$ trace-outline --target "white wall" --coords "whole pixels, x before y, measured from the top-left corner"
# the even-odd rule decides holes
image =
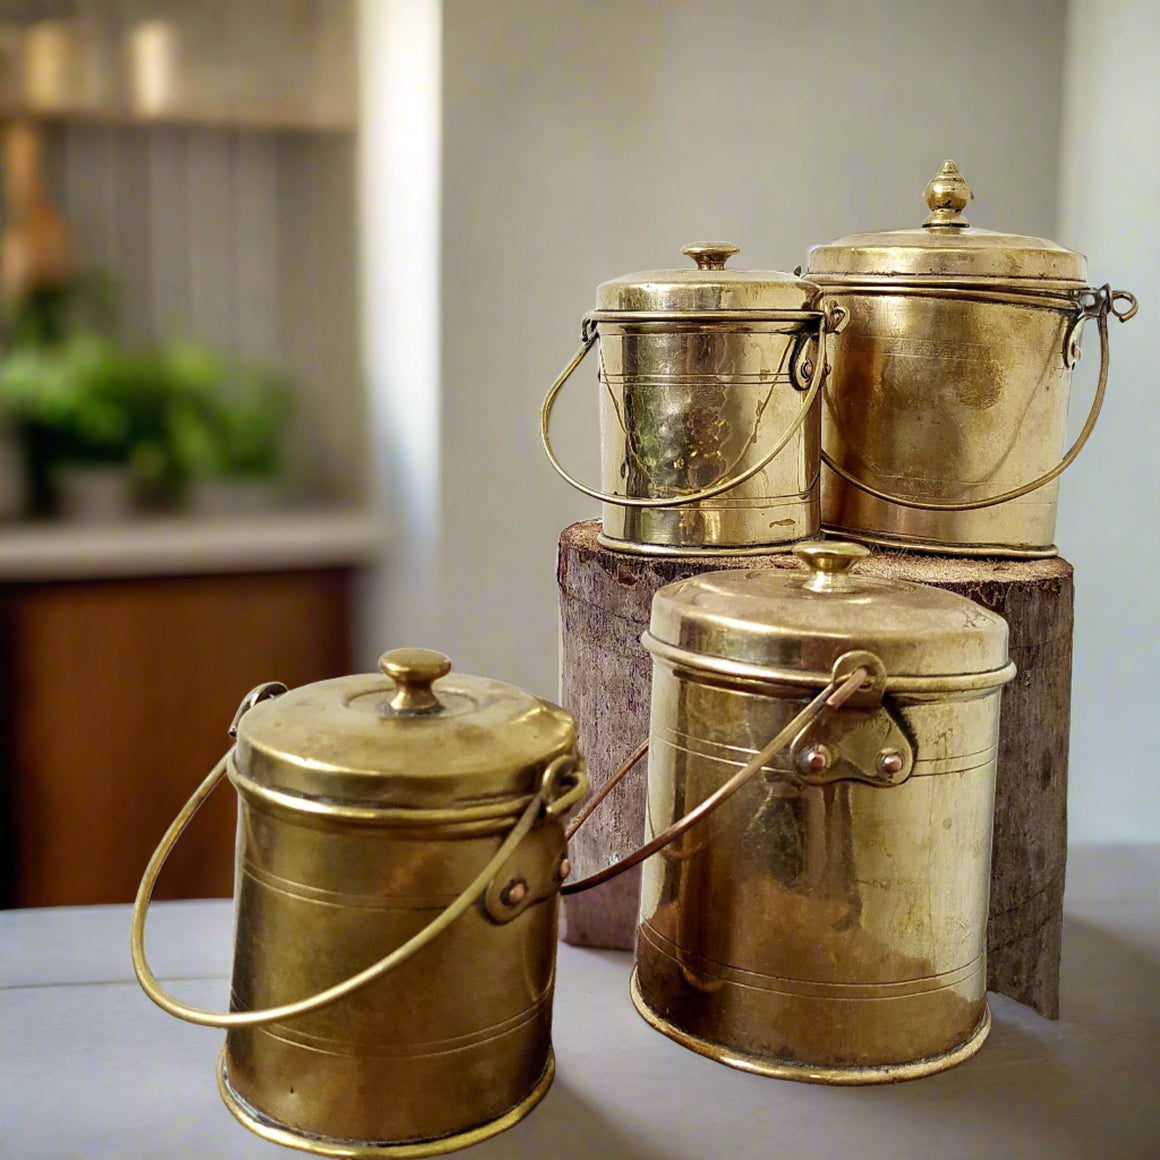
[[[596,510],[554,476],[538,445],[538,409],[543,393],[576,346],[580,315],[591,306],[597,282],[634,270],[685,263],[679,248],[698,238],[728,238],[743,247],[734,263],[788,269],[805,260],[807,246],[856,230],[918,225],[925,215],[923,188],[946,156],[956,158],[977,193],[969,217],[980,226],[1050,236],[1056,224],[1064,0],[980,0],[968,7],[900,0],[794,3],[683,0],[562,3],[539,0],[446,0],[444,7],[442,642],[461,668],[497,676],[549,696],[557,691],[555,549],[561,527]],[[594,478],[598,456],[594,373],[583,371],[559,411],[559,447],[568,463]]]
[[[1070,794],[1070,833],[1073,840],[1160,840],[1160,779],[1157,775],[1160,711],[1149,675],[1160,662],[1158,601],[1160,486],[1160,459],[1156,445],[1160,407],[1157,347],[1160,340],[1160,231],[1155,205],[1160,183],[1160,6],[1153,0],[1074,0],[1068,17],[1059,241],[1089,255],[1089,280],[1133,291],[1140,300],[1140,314],[1125,325],[1111,324],[1112,361],[1107,401],[1094,437],[1062,483],[1058,543],[1076,568],[1076,616]],[[1091,327],[1073,406],[1073,428],[1081,421],[1098,365],[1098,338]]]
[[[436,583],[438,564],[440,466],[439,295],[441,103],[441,8],[439,0],[359,0],[360,145],[359,150],[360,299],[370,426],[366,441],[374,446],[373,499],[392,523],[388,558],[365,579],[355,625],[356,655],[363,669],[372,669],[383,650],[404,645],[439,646]]]

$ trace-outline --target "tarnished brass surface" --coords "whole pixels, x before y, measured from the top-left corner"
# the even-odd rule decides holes
[[[411,1160],[437,1154],[443,1154],[479,1143],[510,1128],[530,1112],[548,1092],[555,1075],[554,1052],[549,1048],[546,1068],[539,1081],[523,1100],[503,1115],[482,1125],[432,1141],[404,1144],[369,1144],[329,1139],[305,1137],[278,1124],[248,1105],[231,1088],[226,1070],[224,1049],[219,1060],[218,1073],[219,1092],[226,1106],[239,1122],[260,1136],[274,1143],[312,1153],[361,1160],[371,1160],[378,1157],[389,1157],[393,1160]]]
[[[465,1146],[510,1126],[541,1099],[552,1077],[550,1034],[559,888],[568,871],[562,817],[587,789],[571,718],[563,711],[507,685],[448,673],[447,658],[422,650],[397,650],[382,658],[382,675],[344,678],[288,692],[264,685],[247,699],[234,723],[238,742],[170,828],[146,871],[134,910],[132,944],[135,969],[150,999],[182,1019],[229,1029],[218,1079],[223,1097],[238,1119],[268,1139],[327,1156],[426,1156]],[[144,913],[164,858],[199,805],[226,769],[239,794],[234,960],[229,1014],[192,1009],[164,993],[144,959]]]
[[[1006,631],[1003,619],[955,594],[928,586],[887,580],[851,571],[867,553],[860,545],[827,541],[798,545],[793,552],[811,568],[806,574],[777,569],[731,570],[701,574],[663,587],[654,598],[645,646],[672,665],[714,673],[737,684],[746,676],[767,686],[782,678],[793,685],[819,687],[829,681],[835,658],[852,649],[867,648],[882,659],[886,690],[963,689],[975,674],[990,674],[1008,664]]]
[[[878,543],[951,553],[1038,556],[1053,554],[1058,478],[1089,438],[1102,404],[1108,371],[1107,314],[1126,321],[1137,309],[1131,294],[1087,285],[1085,258],[1050,241],[975,229],[961,214],[972,194],[957,168],[949,161],[926,189],[930,215],[921,228],[851,236],[811,250],[807,276],[822,287],[825,299],[849,311],[849,324],[833,341],[833,370],[823,391],[822,426],[823,459],[828,465],[822,472],[822,523],[828,530]],[[1084,321],[1097,320],[1101,349],[1100,383],[1081,436],[1064,456],[1070,378]]]
[[[855,544],[800,545],[809,573],[713,573],[679,582],[658,593],[645,645],[654,655],[646,837],[651,838],[716,791],[796,715],[823,675],[830,680],[846,665],[860,665],[874,676],[839,707],[819,717],[716,812],[644,865],[634,1000],[650,1022],[689,1047],[747,1070],[826,1083],[886,1082],[934,1072],[972,1054],[986,1034],[985,941],[1000,690],[1014,672],[1007,658],[1005,621],[953,594],[866,578],[850,571],[861,553]],[[732,654],[745,658],[740,673],[721,666]],[[901,626],[910,622],[912,641],[904,641]]]
[[[782,323],[752,323],[743,330],[675,325],[665,333],[630,323],[599,323],[599,370],[601,412],[602,484],[605,491],[641,496],[679,495],[740,472],[798,417],[804,401],[791,367],[803,329]],[[795,438],[763,471],[718,497],[679,507],[638,509],[607,503],[602,507],[603,535],[610,546],[623,541],[642,551],[654,545],[682,549],[770,546],[816,535],[820,519],[818,486],[821,399],[814,399]]]
[[[567,480],[603,502],[603,541],[636,553],[768,549],[813,535],[819,528],[818,488],[820,420],[817,396],[825,375],[825,334],[841,327],[844,312],[816,309],[817,287],[787,274],[726,269],[724,263],[737,248],[726,243],[701,243],[684,249],[697,263],[697,269],[649,271],[606,282],[597,289],[597,308],[585,321],[585,346],[548,395],[542,427],[550,460]],[[590,488],[569,477],[553,454],[546,429],[552,405],[562,383],[595,339],[600,387],[602,470],[600,489]]]
[[[931,1060],[863,1067],[807,1065],[774,1061],[763,1055],[753,1055],[692,1035],[661,1017],[644,1001],[639,989],[638,970],[634,968],[630,981],[630,997],[637,1010],[650,1025],[679,1044],[707,1057],[744,1071],[775,1078],[842,1086],[893,1083],[919,1078],[955,1066],[977,1053],[990,1033],[992,1020],[989,1009],[985,1004],[983,1019],[971,1037],[959,1047]]]
[[[547,819],[534,868],[540,900],[511,923],[497,923],[482,906],[474,906],[433,942],[384,978],[320,1012],[270,1027],[229,1030],[224,1065],[231,1091],[265,1116],[292,1130],[346,1141],[403,1142],[437,1139],[493,1121],[521,1103],[541,1078],[548,1058],[556,933],[555,875],[565,849],[562,828],[556,819]],[[236,943],[230,1006],[238,1010],[261,1007],[326,986],[406,941],[453,900],[495,850],[501,834],[463,836],[453,824],[420,828],[312,826],[273,816],[244,798],[240,801]]]

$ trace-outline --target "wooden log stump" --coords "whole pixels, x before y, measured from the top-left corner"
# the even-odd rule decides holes
[[[939,557],[879,550],[857,566],[861,573],[928,584],[954,591],[1004,616],[1010,627],[1010,654],[1019,672],[1002,693],[988,938],[988,987],[1058,1019],[1060,942],[1066,857],[1066,802],[1070,708],[1073,599],[1072,566],[1062,559],[1020,560]],[[598,545],[599,521],[585,521],[564,529],[559,546],[561,704],[575,716],[594,792],[648,734],[651,661],[638,640],[648,624],[653,593],[672,581],[721,568],[796,568],[790,554],[701,558],[635,556]],[[626,778],[571,841],[570,856],[576,878],[592,873],[638,846],[644,831],[645,778],[643,768]],[[564,939],[574,945],[633,948],[640,872],[631,871],[603,886],[564,900]]]

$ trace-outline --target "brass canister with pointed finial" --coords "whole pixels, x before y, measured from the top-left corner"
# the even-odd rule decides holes
[[[848,325],[834,340],[833,370],[824,387],[822,415],[822,523],[826,529],[858,540],[925,552],[1022,557],[1053,555],[1059,477],[1078,455],[1094,429],[1104,398],[1109,370],[1108,318],[1126,321],[1137,312],[1131,293],[1088,284],[1085,257],[1048,240],[976,229],[962,214],[974,194],[954,161],[947,160],[925,189],[929,217],[916,229],[852,235],[810,250],[807,278],[822,287],[825,299],[848,311]],[[1080,332],[1088,320],[1095,321],[1100,337],[1100,375],[1087,419],[1071,447],[1064,451],[1072,367],[1080,355]]]

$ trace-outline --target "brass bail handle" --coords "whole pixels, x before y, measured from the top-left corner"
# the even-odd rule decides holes
[[[626,508],[641,509],[669,508],[699,503],[716,497],[746,482],[766,468],[803,426],[827,373],[826,336],[844,328],[849,313],[843,307],[831,304],[819,314],[816,339],[820,353],[813,365],[808,388],[795,418],[770,450],[757,462],[737,475],[690,493],[669,497],[639,498],[602,492],[585,484],[569,473],[555,454],[550,437],[551,416],[558,394],[598,339],[597,330],[589,316],[584,318],[581,345],[549,390],[541,409],[541,439],[548,459],[555,471],[576,490],[598,501]],[[682,252],[694,257],[701,269],[722,269],[725,261],[737,248],[725,243],[701,243],[694,246],[686,246]],[[723,314],[743,316],[746,311],[725,312],[719,311],[702,314],[718,320]]]
[[[860,480],[834,461],[823,447],[821,454],[822,462],[842,480],[866,494],[883,501],[915,510],[955,512],[978,510],[994,506],[1020,498],[1050,483],[1070,467],[1085,446],[1098,420],[1105,397],[1110,359],[1107,317],[1110,312],[1122,323],[1133,317],[1138,309],[1137,299],[1131,293],[1112,289],[1109,283],[1092,292],[1093,300],[1080,306],[1065,340],[1064,358],[1070,368],[1079,354],[1075,344],[1077,331],[1089,318],[1095,318],[1100,335],[1101,357],[1098,384],[1088,416],[1075,442],[1055,467],[1033,480],[1001,494],[978,500],[959,502],[930,502],[906,498],[881,491]],[[1116,309],[1118,300],[1126,303],[1122,309]]]
[[[197,789],[169,827],[146,868],[133,906],[130,937],[131,954],[136,978],[149,998],[166,1012],[189,1023],[226,1029],[267,1025],[315,1012],[352,994],[402,964],[437,937],[475,903],[542,815],[559,816],[584,794],[586,779],[578,775],[578,759],[569,753],[556,758],[545,768],[539,788],[491,859],[456,899],[435,919],[406,942],[370,966],[343,981],[308,997],[275,1007],[258,1010],[218,1012],[186,1005],[163,990],[147,963],[144,942],[145,921],[155,884],[168,856],[187,825],[227,771],[234,752],[231,748]],[[235,737],[239,718],[259,701],[286,691],[286,686],[274,683],[257,687],[243,700],[230,731]]]
[[[826,709],[838,709],[865,684],[872,682],[874,677],[869,668],[860,666],[848,673],[843,666],[844,657],[835,662],[833,679],[740,770],[712,794],[658,835],[630,854],[602,870],[577,881],[564,884],[560,893],[567,895],[582,892],[602,884],[618,876],[674,841],[689,829],[708,816],[752,779],[778,751],[791,742],[796,735]],[[647,740],[627,760],[584,808],[568,829],[567,837],[571,837],[616,783],[620,781],[648,750]]]

